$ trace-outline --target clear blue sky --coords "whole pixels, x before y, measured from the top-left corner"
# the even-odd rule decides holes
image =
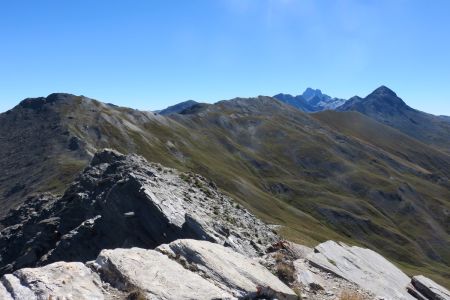
[[[0,2],[0,112],[10,108],[26,97],[45,96],[53,92],[66,92],[84,95],[104,101],[135,108],[153,110],[188,99],[210,102],[239,96],[272,95],[280,92],[298,94],[308,87],[319,88],[332,96],[348,98],[356,94],[364,96],[381,84],[389,86],[411,106],[435,114],[450,114],[450,0],[232,0],[134,0],[128,1],[102,0],[11,0]]]

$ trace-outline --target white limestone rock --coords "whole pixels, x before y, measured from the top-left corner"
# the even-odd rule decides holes
[[[307,287],[313,290],[323,290],[325,285],[324,282],[321,277],[317,276],[317,275],[310,271],[308,266],[303,259],[299,259],[293,262],[293,263],[295,270],[296,281],[305,287]]]
[[[103,250],[100,254],[95,262],[94,266],[101,275],[102,279],[118,289],[130,292],[135,292],[146,299],[157,300],[171,300],[196,299],[200,300],[215,299],[235,299],[232,295],[214,285],[197,274],[186,269],[180,264],[157,251],[133,248],[127,249]]]
[[[1,282],[8,292],[4,299],[25,299],[29,300],[68,299],[84,299],[101,300],[105,299],[101,287],[101,283],[97,275],[94,273],[82,263],[74,263],[58,262],[39,268],[29,268],[18,270],[12,274],[8,274],[2,277]],[[2,295],[1,288],[0,289],[0,295]]]
[[[414,287],[423,295],[427,297],[428,299],[433,300],[450,300],[450,291],[449,291],[440,285],[436,283],[432,280],[424,276],[421,275],[413,277],[411,282]]]
[[[380,297],[391,300],[412,300],[416,299],[407,292],[407,287],[410,282],[410,278],[394,265],[379,254],[371,250],[354,246],[352,247],[342,243],[337,243],[333,241],[328,241],[317,246],[314,253],[310,254],[308,257],[309,262],[313,265],[328,271],[356,284]]]
[[[280,300],[298,300],[298,295],[265,268],[256,261],[221,245],[197,240],[178,240],[168,244],[158,247],[159,251],[175,259],[188,268],[201,275],[215,285],[229,292],[234,296],[239,298],[247,296],[260,296],[273,297]]]

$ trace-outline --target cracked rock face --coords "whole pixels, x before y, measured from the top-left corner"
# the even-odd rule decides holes
[[[417,290],[419,295],[425,299],[438,300],[450,300],[450,291],[449,291],[440,285],[429,279],[421,275],[413,277],[411,282],[413,287]]]
[[[30,300],[51,299],[59,296],[63,296],[67,299],[84,299],[103,300],[104,296],[100,288],[101,284],[100,278],[82,263],[72,263],[58,262],[41,268],[31,269],[24,269],[17,271],[13,274],[8,274],[2,277],[0,281],[0,299],[26,299]]]
[[[104,280],[117,288],[132,293],[134,292],[146,299],[232,299],[231,295],[225,291],[220,289],[197,274],[186,269],[181,265],[162,254],[156,251],[136,248],[128,249],[103,250],[94,263],[94,267],[101,275]]]
[[[137,247],[152,249],[162,244],[185,238],[210,241],[227,246],[240,253],[250,256],[256,256],[264,253],[266,246],[276,241],[277,237],[268,226],[218,191],[215,184],[198,175],[190,173],[183,173],[148,162],[140,156],[134,155],[126,156],[112,150],[103,150],[95,155],[89,167],[84,170],[61,198],[53,197],[48,195],[31,198],[21,207],[1,221],[4,228],[0,233],[0,274],[9,273],[20,268],[44,265],[58,261],[79,261],[84,262],[95,259],[102,249],[126,248]]]
[[[207,280],[238,298],[243,298],[262,293],[271,299],[288,300],[295,300],[299,298],[294,292],[264,267],[255,259],[250,259],[223,246],[202,241],[192,240],[178,240],[168,244],[162,245],[156,249],[178,261],[187,267],[203,275]]]
[[[148,250],[139,248],[103,250],[94,262],[78,263],[57,262],[40,268],[24,269],[3,276],[0,280],[0,299],[10,300],[87,299],[101,300],[124,299],[172,300],[255,299],[269,299],[292,300],[298,299],[294,292],[253,259],[246,257],[224,246],[205,241],[181,240],[162,247],[167,251]],[[194,262],[187,264],[180,261],[181,254],[187,260],[193,259],[188,253],[197,255],[198,268],[194,268]],[[184,252],[174,258],[169,250],[177,251],[181,246]]]
[[[403,300],[416,299],[408,293],[407,287],[410,282],[410,278],[394,265],[379,254],[371,250],[354,246],[352,247],[342,243],[337,243],[333,241],[328,241],[315,247],[315,251],[308,256],[308,261],[313,265],[336,275],[356,284],[380,297],[388,299]]]

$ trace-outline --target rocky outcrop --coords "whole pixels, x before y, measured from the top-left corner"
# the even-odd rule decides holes
[[[428,278],[421,275],[413,277],[411,282],[414,287],[418,292],[426,297],[426,299],[435,300],[450,300],[450,291],[441,286]]]
[[[300,294],[301,299],[317,300],[332,299],[349,299],[380,300],[371,293],[358,285],[323,269],[318,268],[312,265],[306,258],[313,253],[313,249],[305,246],[286,241],[280,241],[269,248],[267,254],[260,258],[260,262],[275,274],[281,278]]]
[[[63,299],[89,299],[96,300],[105,299],[101,286],[102,286],[99,276],[91,271],[88,267],[81,263],[72,263],[58,262],[41,268],[31,269],[23,269],[7,275],[3,276],[0,281],[0,299],[18,299],[37,300],[60,299],[57,297],[66,297]]]
[[[230,294],[204,279],[199,275],[186,269],[181,264],[156,251],[133,248],[127,249],[103,250],[96,260],[93,266],[101,275],[104,281],[108,282],[113,286],[130,293],[135,293],[146,299],[229,299],[233,297]]]
[[[198,175],[190,173],[183,173],[148,162],[140,156],[134,155],[127,156],[111,150],[105,150],[96,154],[89,165],[79,176],[61,198],[47,196],[31,198],[20,208],[12,212],[4,223],[7,227],[0,232],[0,273],[11,272],[20,268],[43,265],[58,261],[79,261],[84,262],[94,259],[102,249],[138,247],[150,249],[181,238],[188,238],[209,241],[228,246],[238,252],[250,256],[262,255],[267,245],[273,243],[277,238],[270,228],[246,210],[238,206],[228,197],[218,191],[215,184]]]
[[[299,297],[275,276],[255,260],[251,259],[222,246],[202,241],[190,240],[178,240],[168,244],[158,247],[158,250],[178,261],[189,269],[194,270],[200,274],[213,284],[222,288],[237,298],[243,298],[251,296],[261,295],[282,300],[295,300]]]
[[[312,265],[325,270],[356,284],[365,289],[370,291],[376,295],[388,299],[416,299],[407,292],[407,287],[410,282],[410,278],[399,269],[379,254],[369,249],[348,246],[343,243],[337,243],[333,241],[328,241],[315,247],[314,252],[308,256],[308,260]]]
[[[0,300],[45,299],[134,299],[169,300],[192,299],[204,300],[213,299],[280,299],[297,300],[298,296],[255,260],[244,256],[226,247],[205,241],[181,240],[160,247],[159,251],[136,248],[126,249],[103,250],[94,262],[88,262],[88,264],[59,262],[35,269],[24,269],[3,276],[0,281]]]

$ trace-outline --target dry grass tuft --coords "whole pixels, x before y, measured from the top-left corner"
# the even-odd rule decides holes
[[[339,299],[340,300],[366,300],[362,295],[356,292],[350,291],[343,291],[340,296]]]
[[[276,265],[276,274],[284,283],[289,284],[295,281],[295,269],[292,264],[281,262]]]

